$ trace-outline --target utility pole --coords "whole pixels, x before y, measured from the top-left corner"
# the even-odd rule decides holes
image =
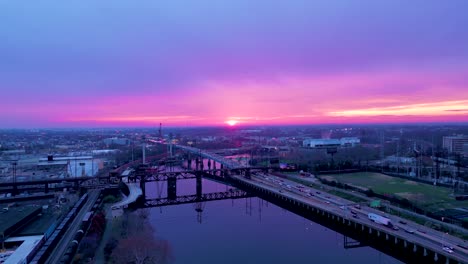
[[[400,159],[399,153],[400,143],[400,137],[397,142],[397,174],[399,175]]]
[[[384,146],[385,142],[384,137],[384,132],[382,129],[380,141],[381,145],[381,154],[380,152],[381,160],[381,170],[383,173],[384,163]]]

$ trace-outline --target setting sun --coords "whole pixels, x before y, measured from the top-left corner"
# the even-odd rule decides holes
[[[230,126],[233,126],[239,123],[238,122],[237,120],[226,120],[228,121],[224,122]]]

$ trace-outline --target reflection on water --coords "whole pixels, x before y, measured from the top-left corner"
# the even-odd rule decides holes
[[[369,247],[350,249],[344,249],[343,245],[344,239],[343,235],[294,214],[265,201],[259,198],[249,198],[245,199],[216,201],[199,204],[189,204],[150,209],[150,222],[156,230],[155,236],[168,240],[172,248],[176,264],[197,263],[215,264],[264,263],[402,263],[395,259]],[[180,180],[177,186],[177,195],[183,195],[195,194],[195,180]],[[165,197],[167,183],[148,183],[147,191],[151,197]],[[231,187],[203,179],[203,193],[225,191]],[[197,209],[202,212],[198,215]]]

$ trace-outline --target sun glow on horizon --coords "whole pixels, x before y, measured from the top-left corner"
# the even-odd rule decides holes
[[[239,121],[231,119],[232,120],[228,120],[224,122],[230,126],[236,126],[234,125],[238,124]]]

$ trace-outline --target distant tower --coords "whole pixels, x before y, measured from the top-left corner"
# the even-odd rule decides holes
[[[144,142],[142,145],[142,151],[143,155],[142,160],[142,164],[146,164],[146,145]]]
[[[162,138],[162,123],[160,123],[158,134],[159,139],[162,140],[163,136]]]

